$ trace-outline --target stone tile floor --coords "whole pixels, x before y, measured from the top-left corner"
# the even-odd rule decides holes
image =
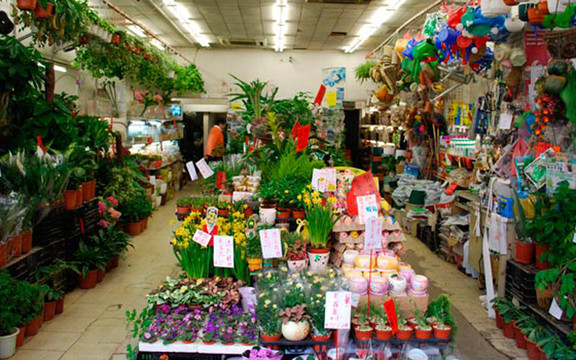
[[[125,358],[126,345],[133,342],[125,323],[125,311],[133,309],[141,309],[145,304],[145,295],[168,275],[176,275],[178,271],[169,241],[171,232],[177,228],[178,222],[173,224],[175,204],[173,200],[153,214],[146,231],[132,240],[136,248],[129,251],[118,268],[107,274],[103,282],[90,290],[76,290],[66,296],[65,312],[42,326],[39,334],[26,340],[24,345],[11,360],[119,360]],[[516,348],[514,342],[503,337],[501,331],[496,328],[494,321],[488,318],[478,299],[481,294],[477,281],[459,272],[454,265],[448,264],[433,254],[418,240],[409,236],[406,245],[408,251],[405,260],[412,264],[418,272],[427,275],[431,281],[430,292],[434,297],[443,291],[451,296],[459,328],[456,343],[463,360],[482,360],[525,359],[525,352]]]

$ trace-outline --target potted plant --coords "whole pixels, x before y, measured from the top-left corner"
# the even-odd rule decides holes
[[[527,348],[526,334],[530,332],[534,328],[537,326],[536,320],[530,316],[526,314],[522,313],[516,321],[514,325],[515,337],[517,347],[523,349]]]
[[[37,0],[36,5],[34,9],[34,17],[38,19],[42,19],[47,18],[51,16],[53,11],[54,5],[53,3],[50,3],[46,0]]]
[[[209,319],[205,322],[202,332],[201,336],[202,342],[206,345],[212,345],[216,343],[216,341],[219,331],[219,327],[213,320]]]
[[[239,337],[240,335],[241,344],[244,346],[249,346],[257,344],[258,340],[258,336],[257,319],[255,314],[251,312],[248,314],[244,314],[238,324],[240,326]]]
[[[19,328],[22,324],[22,316],[19,310],[20,305],[18,297],[23,295],[15,285],[7,272],[0,272],[0,298],[11,300],[4,301],[2,306],[0,306],[0,358],[8,358],[15,354],[17,338],[21,330]]]
[[[283,220],[291,218],[292,214],[292,211],[290,206],[293,199],[293,197],[289,187],[284,187],[292,185],[288,181],[284,181],[279,184],[279,187],[278,209],[277,218],[279,219],[283,219]]]
[[[419,310],[416,310],[415,315],[416,316],[417,324],[414,330],[414,334],[416,339],[422,340],[426,340],[430,339],[433,330],[431,325],[427,322],[425,314],[420,312]]]
[[[306,268],[308,262],[308,258],[306,250],[306,243],[300,234],[296,233],[289,233],[284,237],[284,241],[286,250],[286,254],[288,269],[292,272],[298,272]]]
[[[357,321],[357,325],[354,330],[356,339],[359,340],[371,340],[373,333],[373,329],[369,322],[366,312],[360,312]]]
[[[82,289],[89,289],[94,288],[97,282],[98,274],[99,270],[103,272],[105,268],[106,263],[108,260],[107,254],[103,253],[101,249],[95,246],[91,246],[82,241],[81,240],[78,250],[74,256],[79,273],[79,287]]]
[[[309,320],[312,328],[310,335],[313,341],[323,343],[331,339],[332,331],[324,327],[325,315],[326,308],[325,307],[325,292],[321,289],[322,287],[320,283],[316,283],[315,286],[311,286],[307,301],[307,307],[306,311],[310,316]],[[315,352],[319,353],[320,352],[325,351],[326,345],[314,345]]]
[[[192,199],[188,197],[184,197],[186,198],[179,199],[177,202],[177,214],[179,215],[188,216],[191,211],[191,207]]]
[[[263,342],[275,342],[280,340],[281,336],[281,330],[278,306],[275,296],[275,292],[272,291],[270,287],[262,287],[259,291],[259,297],[258,301],[255,305],[255,312],[260,330],[260,336]]]
[[[296,219],[302,219],[306,218],[305,205],[304,201],[303,200],[302,192],[301,191],[297,193],[296,199],[292,202],[293,206],[292,211],[293,217]]]
[[[257,271],[261,269],[263,261],[262,256],[262,248],[258,233],[254,234],[255,233],[251,233],[247,236],[246,247],[246,259],[248,263],[251,272]]]
[[[406,322],[402,323],[399,321],[398,327],[398,331],[396,334],[396,338],[399,340],[410,340],[412,337],[414,330],[414,329],[405,323]]]
[[[376,322],[375,332],[376,334],[376,338],[379,340],[391,340],[393,335],[392,329],[384,318],[380,317]]]
[[[515,213],[516,217],[515,227],[516,231],[515,250],[515,260],[520,263],[527,264],[533,263],[534,255],[534,244],[526,227],[527,221],[522,203],[516,194],[514,204],[516,209]]]
[[[441,294],[438,298],[430,302],[427,309],[425,314],[425,318],[435,318],[437,322],[433,327],[434,331],[434,336],[437,338],[442,338],[442,336],[446,336],[446,332],[449,337],[453,330],[456,329],[456,323],[453,315],[451,311],[451,302],[449,296],[446,294]]]
[[[308,225],[310,247],[308,250],[310,269],[313,272],[320,273],[325,271],[327,266],[330,253],[330,249],[327,246],[330,234],[334,226],[340,217],[335,215],[330,204],[334,202],[335,198],[326,199],[326,204],[318,191],[310,192],[307,188],[302,195],[305,204],[306,216],[308,220]]]
[[[226,217],[229,215],[230,209],[230,204],[227,202],[223,202],[219,201],[217,204],[218,210],[218,215],[221,217]]]
[[[285,339],[291,341],[299,341],[304,339],[310,334],[310,324],[308,320],[310,317],[306,311],[307,304],[300,305],[296,305],[292,307],[287,307],[280,311],[279,315],[282,319],[282,334]]]

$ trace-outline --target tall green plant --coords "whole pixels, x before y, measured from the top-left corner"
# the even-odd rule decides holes
[[[236,81],[235,85],[239,87],[242,92],[229,94],[231,98],[230,101],[233,102],[240,100],[244,106],[246,115],[245,120],[258,119],[262,118],[266,111],[271,108],[278,90],[277,86],[269,93],[263,93],[268,85],[268,82],[263,82],[257,79],[249,83],[240,79],[233,75],[231,75]]]

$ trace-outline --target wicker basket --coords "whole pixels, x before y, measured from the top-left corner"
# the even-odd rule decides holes
[[[576,28],[573,28],[565,30],[557,30],[551,31],[545,34],[546,48],[552,58],[557,59],[569,59],[576,58]]]

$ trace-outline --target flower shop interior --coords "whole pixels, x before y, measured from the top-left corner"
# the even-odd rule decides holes
[[[0,359],[27,360],[242,360],[392,360],[576,359],[576,105],[576,14],[573,0],[0,0]]]

